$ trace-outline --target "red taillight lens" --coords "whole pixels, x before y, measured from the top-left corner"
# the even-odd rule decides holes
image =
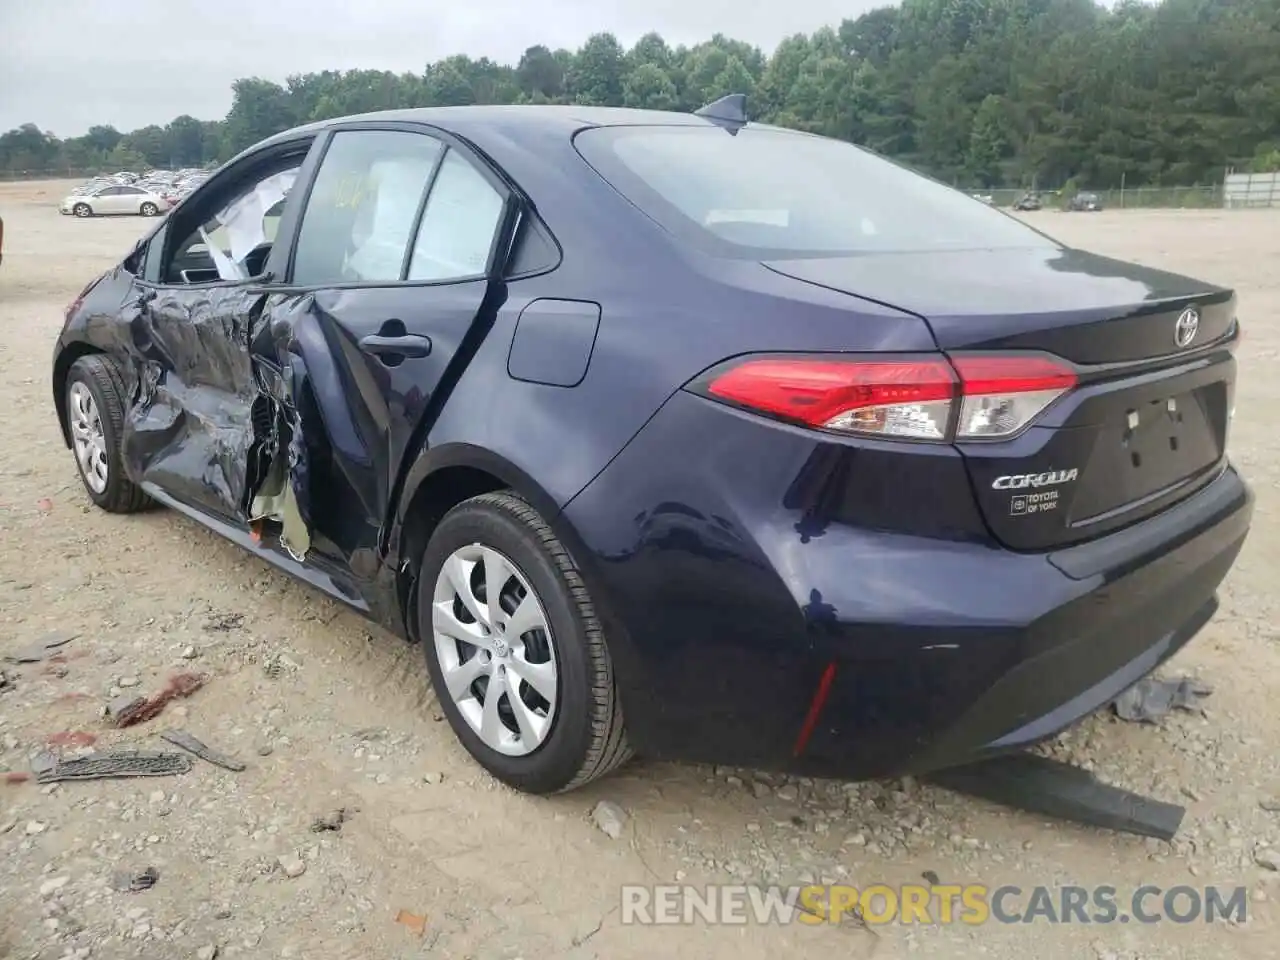
[[[867,435],[922,440],[970,439],[1004,439],[1018,432],[1076,383],[1075,370],[1060,361],[1042,355],[958,355],[951,360],[935,357],[889,360],[885,359],[760,357],[747,359],[713,375],[703,388],[711,397],[816,428]],[[953,433],[951,423],[958,400],[959,412]]]
[[[951,402],[957,394],[956,374],[942,357],[916,360],[868,361],[838,359],[763,358],[746,360],[712,379],[706,390],[714,397],[819,428],[920,439],[945,440]]]

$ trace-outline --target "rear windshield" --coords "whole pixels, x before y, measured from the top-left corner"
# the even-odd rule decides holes
[[[767,127],[746,127],[734,135],[717,127],[634,126],[592,128],[580,132],[574,141],[581,155],[618,191],[667,230],[711,253],[723,256],[771,259],[875,253],[1056,246],[1052,241],[1018,221],[965,194],[848,143]]]

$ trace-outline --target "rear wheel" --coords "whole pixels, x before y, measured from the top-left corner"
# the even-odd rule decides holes
[[[159,212],[159,208],[155,203],[147,201],[143,203],[140,208],[141,215],[147,217],[155,217]]]
[[[132,513],[146,508],[151,501],[142,490],[125,476],[122,466],[120,446],[125,413],[123,380],[113,361],[98,354],[78,359],[70,369],[66,383],[66,399],[68,426],[78,470],[87,493],[98,507],[113,513]]]
[[[457,736],[470,754],[496,777],[519,790],[540,794],[571,790],[609,772],[630,758],[611,660],[590,596],[570,555],[530,504],[510,493],[492,493],[467,500],[448,513],[435,530],[424,553],[417,598],[418,621],[428,668],[441,706]]]
[[[73,208],[73,214],[78,217],[85,218],[92,216],[92,209],[87,203],[76,203]]]

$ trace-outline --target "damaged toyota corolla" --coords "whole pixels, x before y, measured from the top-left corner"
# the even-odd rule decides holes
[[[1252,519],[1253,497],[1225,454],[1236,378],[1237,306],[1232,290],[1068,248],[1001,212],[851,144],[747,122],[733,97],[692,115],[567,106],[425,108],[335,120],[280,133],[228,162],[69,307],[53,360],[52,397],[90,499],[112,513],[171,506],[421,646],[444,713],[466,749],[497,778],[531,793],[572,789],[641,754],[852,778],[927,772],[999,755],[1045,739],[1104,705],[1177,652],[1207,623]]]

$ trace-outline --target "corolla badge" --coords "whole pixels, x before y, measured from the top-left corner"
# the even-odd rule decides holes
[[[1176,347],[1185,348],[1191,344],[1197,334],[1200,322],[1200,316],[1198,310],[1193,307],[1185,310],[1180,314],[1175,324],[1174,336]]]
[[[1036,474],[1007,475],[998,477],[992,484],[992,488],[996,490],[1034,488],[1061,485],[1075,480],[1078,476],[1078,467],[1069,469],[1049,471]]]

